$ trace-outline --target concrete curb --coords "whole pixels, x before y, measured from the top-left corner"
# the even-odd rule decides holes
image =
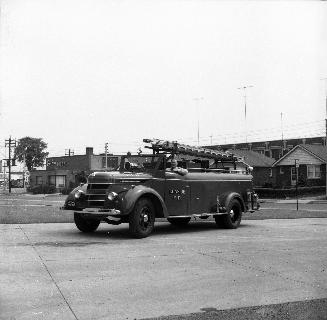
[[[297,200],[295,199],[260,199],[260,203],[276,203],[289,204],[293,204],[297,202]],[[327,204],[327,200],[321,199],[299,199],[298,201],[299,203],[308,204]]]

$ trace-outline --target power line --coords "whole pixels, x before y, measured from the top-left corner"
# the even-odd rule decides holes
[[[317,120],[315,121],[310,121],[299,123],[294,123],[286,125],[283,125],[283,138],[286,140],[296,138],[305,138],[315,136],[324,136],[324,120]],[[191,144],[197,144],[198,142],[203,145],[209,145],[212,143],[213,145],[241,143],[244,136],[242,133],[228,133],[212,134],[209,136],[196,138],[192,137],[179,137],[175,138],[167,137],[159,137],[168,140],[176,140]],[[257,142],[265,140],[280,140],[281,127],[273,127],[271,128],[259,129],[248,131],[247,133],[252,142]],[[132,152],[143,146],[142,140],[136,140],[132,139],[130,143],[126,142],[122,143],[118,141],[110,141],[110,145],[114,147],[114,153],[119,154],[124,154],[130,151]],[[54,148],[48,148],[49,153],[53,156],[63,156],[62,149]],[[93,146],[95,154],[99,154],[103,153],[103,144],[97,144]],[[85,154],[85,148],[78,147],[80,148],[75,148],[74,154]]]
[[[285,136],[294,135],[298,135],[299,130],[301,133],[306,129],[309,129],[314,132],[319,132],[318,130],[323,131],[323,121],[315,121],[313,122],[309,122],[296,124],[292,124],[284,127]],[[248,132],[248,136],[250,136],[254,139],[257,138],[263,140],[267,139],[267,134],[270,136],[275,135],[278,140],[280,136],[280,130],[279,126],[274,128],[266,129],[253,130]],[[241,133],[229,133],[231,134],[225,133],[227,134],[221,134],[213,136],[215,142],[216,141],[222,139],[235,139],[244,137]],[[195,142],[194,138],[188,137],[190,138],[184,138],[183,141],[188,140],[186,141],[191,141]],[[200,138],[201,142],[208,142],[210,138]],[[322,128],[317,128],[317,123]],[[315,126],[312,128],[313,124]],[[264,137],[261,136],[264,134]]]

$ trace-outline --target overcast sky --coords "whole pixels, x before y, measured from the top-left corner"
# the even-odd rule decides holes
[[[142,139],[151,137],[175,140],[196,145],[198,128],[200,135],[200,144],[218,144],[281,138],[282,131],[286,138],[324,135],[325,103],[325,91],[323,78],[327,77],[327,2],[244,1],[240,2],[204,1],[189,1],[31,0],[3,0],[1,4],[1,55],[0,154],[4,154],[4,140],[11,136],[17,139],[27,136],[41,137],[48,143],[49,156],[63,155],[69,147],[77,154],[84,154],[86,146],[94,147],[95,153],[104,152],[104,143],[108,142],[110,151],[116,153],[135,151],[142,145]],[[245,85],[253,85],[247,91],[247,117],[245,122],[244,109],[244,91],[236,89]]]

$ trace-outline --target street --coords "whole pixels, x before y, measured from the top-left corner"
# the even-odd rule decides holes
[[[301,204],[302,210],[298,213],[293,210],[294,204],[274,203],[262,203],[261,216],[267,216],[264,220],[244,219],[239,230],[218,229],[213,221],[193,221],[187,228],[179,229],[166,222],[158,222],[152,235],[148,238],[137,240],[130,238],[127,225],[111,226],[103,223],[94,234],[80,234],[72,223],[26,223],[1,224],[0,301],[0,319],[145,319],[149,318],[172,319],[230,319],[238,317],[249,319],[271,319],[275,318],[300,319],[327,319],[327,258],[326,253],[327,231],[327,219],[322,218],[278,219],[268,219],[267,215],[296,214],[326,216],[326,204]],[[21,211],[36,218],[31,212],[41,210],[42,215],[60,207],[60,200],[54,197],[50,199],[36,199],[14,204],[3,196],[0,205],[2,222],[4,208],[17,220]],[[59,211],[59,220],[68,212]],[[50,220],[56,219],[54,212]]]
[[[17,195],[0,194],[0,223],[54,223],[58,222],[65,223],[73,222],[72,213],[67,211],[61,211],[60,208],[64,203],[66,195],[31,195],[27,194]],[[327,200],[318,201],[314,200],[302,200],[299,200],[299,211],[296,210],[296,200],[270,200],[268,201],[262,200],[261,207],[259,211],[252,213],[247,213],[243,215],[243,220],[253,219],[257,220],[266,219],[274,219],[313,218],[322,218],[327,217]]]

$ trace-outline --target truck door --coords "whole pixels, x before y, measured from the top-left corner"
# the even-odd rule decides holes
[[[179,175],[178,173],[170,172],[166,172],[165,177],[165,202],[169,215],[174,216],[182,216],[189,215],[189,209],[190,189],[187,182],[185,181],[183,176]]]

